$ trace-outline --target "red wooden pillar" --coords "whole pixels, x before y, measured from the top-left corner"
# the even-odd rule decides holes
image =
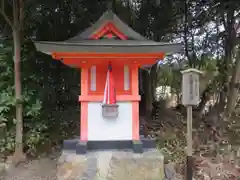
[[[80,140],[83,141],[87,141],[88,139],[88,102],[86,101],[81,101],[81,105],[80,126]],[[82,67],[81,70],[81,95],[83,96],[87,96],[88,94],[88,67]]]
[[[134,140],[138,140],[140,139],[139,134],[139,101],[133,101],[132,104],[132,139]],[[133,65],[132,66],[131,75],[132,81],[130,82],[132,82],[131,86],[132,90],[132,95],[136,97],[137,96],[139,95],[139,88],[138,83],[139,85],[138,78],[138,67],[140,67],[136,64],[135,64]]]

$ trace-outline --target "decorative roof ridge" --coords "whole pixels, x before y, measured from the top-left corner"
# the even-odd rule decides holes
[[[114,24],[119,31],[120,31],[128,37],[128,38],[138,40],[148,40],[135,31],[125,23],[110,9],[108,9],[108,10],[104,12],[100,18],[91,26],[87,28],[87,29],[73,37],[67,40],[66,41],[66,42],[77,41],[85,40],[95,33],[105,25],[105,24],[110,22]]]

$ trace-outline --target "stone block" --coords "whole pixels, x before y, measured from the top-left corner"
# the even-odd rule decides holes
[[[110,163],[110,167],[108,175],[106,179],[109,180],[125,180],[129,179],[134,180],[163,180],[164,178],[163,162],[163,158],[161,154],[159,152],[155,151],[148,151],[150,152],[145,152],[142,154],[137,155],[130,152],[123,152],[113,153],[113,155]]]
[[[163,157],[160,152],[154,149],[146,151],[141,154],[136,154],[131,151],[127,150],[114,150],[89,152],[83,155],[77,155],[72,152],[64,152],[60,159],[59,158],[58,178],[60,180],[74,179],[79,180],[129,180],[127,179],[136,180],[164,180],[164,166]]]

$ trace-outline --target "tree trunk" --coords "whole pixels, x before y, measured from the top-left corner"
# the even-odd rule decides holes
[[[149,72],[145,71],[143,71],[143,87],[144,91],[145,103],[145,114],[148,122],[149,121],[150,121],[152,109],[152,96],[151,83],[150,76]]]
[[[211,85],[208,85],[204,91],[203,91],[200,102],[198,106],[199,116],[200,119],[203,114],[206,104],[210,99],[210,95],[209,90],[210,92]]]
[[[153,65],[150,72],[150,77],[151,89],[152,101],[156,100],[155,99],[156,90],[157,80],[157,75],[158,65],[157,63]]]
[[[13,15],[13,20],[11,21],[9,17],[6,15],[5,10],[5,0],[2,0],[1,3],[0,12],[8,24],[12,29],[12,32],[14,44],[14,54],[13,58],[14,62],[14,72],[15,88],[16,110],[16,127],[15,146],[15,150],[12,161],[16,165],[21,162],[25,160],[25,157],[23,151],[23,109],[22,105],[21,88],[20,65],[21,53],[21,37],[23,29],[24,13],[24,1],[22,0],[16,0],[12,1]]]
[[[231,115],[234,109],[238,98],[237,99],[238,95],[238,91],[236,86],[234,85],[237,84],[240,79],[240,48],[236,49],[238,50],[236,59],[235,68],[233,70],[232,77],[229,87],[229,91],[227,105],[226,115],[228,116],[232,116]]]
[[[153,65],[155,66],[152,66],[151,70],[149,71],[144,70],[142,73],[143,81],[143,86],[145,102],[145,111],[146,117],[148,121],[151,121],[152,118],[153,102],[155,100],[156,82],[157,65]]]
[[[224,40],[224,61],[222,65],[220,65],[221,79],[221,83],[223,88],[221,89],[219,102],[218,104],[218,108],[219,112],[224,112],[224,110],[226,103],[226,99],[229,93],[229,77],[231,73],[231,69],[232,59],[234,47],[234,41],[235,39],[233,35],[234,23],[234,7],[229,7],[228,10],[226,20],[224,20],[224,27],[226,31],[225,37]]]
[[[21,56],[21,51],[20,34],[20,30],[16,29],[13,29],[14,50],[14,71],[15,77],[14,75],[15,81],[15,87],[16,107],[16,131],[15,144],[14,161],[17,163],[21,161],[24,156],[23,151],[23,109],[22,105],[21,86],[20,62]]]

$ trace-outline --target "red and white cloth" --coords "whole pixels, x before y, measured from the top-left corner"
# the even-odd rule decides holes
[[[116,104],[116,93],[115,88],[114,81],[112,73],[112,68],[111,64],[109,64],[107,74],[106,81],[105,85],[104,94],[103,104],[111,105],[112,104]]]

